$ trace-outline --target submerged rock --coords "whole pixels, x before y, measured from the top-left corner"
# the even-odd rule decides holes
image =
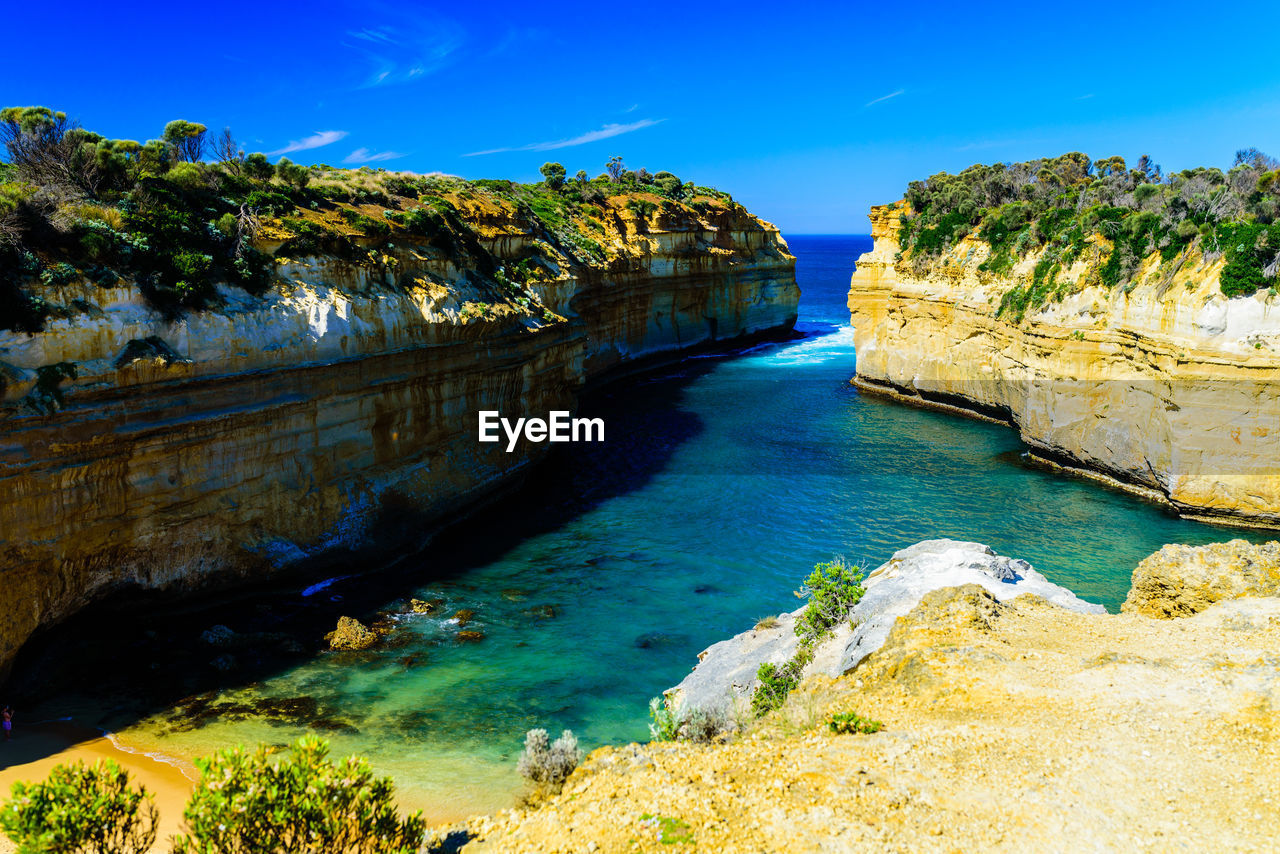
[[[929,591],[972,584],[981,587],[999,602],[1028,592],[1061,607],[1085,613],[1104,613],[1103,607],[1083,601],[1068,590],[1048,581],[1025,561],[997,555],[990,547],[977,543],[941,539],[924,541],[896,552],[890,560],[872,572],[865,581],[866,594],[851,611],[849,621],[840,624],[818,648],[804,675],[838,676],[854,669],[862,660],[882,646],[895,620],[915,607]],[[795,633],[795,620],[803,611],[803,607],[707,648],[699,656],[699,664],[679,685],[667,692],[681,709],[726,713],[738,704],[747,703],[757,682],[756,673],[762,663],[784,664],[794,656],[800,643]]]
[[[1159,618],[1185,617],[1198,613],[1216,602],[1248,596],[1280,596],[1280,541],[1256,545],[1236,539],[1225,543],[1191,546],[1177,544],[1167,545],[1141,562],[1134,570],[1130,591],[1122,607],[1123,612]]]
[[[486,637],[483,632],[472,630],[459,631],[457,635],[457,640],[460,642],[477,642],[482,640]]]
[[[375,645],[379,639],[378,635],[354,618],[343,616],[338,619],[337,629],[325,635],[325,640],[333,650],[360,650],[367,649]]]
[[[475,615],[474,611],[471,609],[462,609],[455,613],[452,619],[461,627],[465,626],[473,620]]]

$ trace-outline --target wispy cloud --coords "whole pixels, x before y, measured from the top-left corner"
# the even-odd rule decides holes
[[[1075,100],[1084,100],[1091,99],[1095,97],[1094,93],[1090,93],[1082,95],[1075,98]]]
[[[877,104],[899,96],[905,94],[905,89],[900,89],[867,102],[864,106],[864,108]]]
[[[357,149],[342,160],[343,164],[355,164],[385,161],[399,158],[406,155],[403,153],[391,151],[373,152],[368,148],[362,147]]]
[[[665,119],[645,119],[627,124],[609,123],[598,129],[570,138],[558,140],[534,143],[519,146],[498,148],[472,152],[462,155],[467,157],[519,151],[546,151],[577,146],[622,135],[653,126],[665,121]]]
[[[360,54],[367,62],[359,88],[368,88],[412,82],[432,73],[445,66],[463,43],[465,34],[454,21],[435,16],[418,14],[386,6],[375,6],[375,10],[384,18],[395,18],[394,23],[384,23],[346,30],[344,45]]]
[[[312,135],[299,140],[292,141],[282,148],[269,153],[273,156],[314,149],[329,145],[342,139],[348,135],[347,131],[330,130],[317,132]]]

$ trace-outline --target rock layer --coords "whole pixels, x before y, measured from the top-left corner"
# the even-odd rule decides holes
[[[1228,300],[1218,289],[1223,261],[1196,256],[1162,266],[1159,255],[1150,257],[1129,286],[1109,290],[1096,283],[1098,273],[1083,260],[1061,274],[1078,285],[1074,293],[1030,312],[1019,322],[997,316],[1002,295],[1031,276],[1039,256],[1032,252],[1006,278],[979,271],[991,247],[970,235],[936,261],[920,265],[901,258],[896,237],[901,205],[872,208],[873,249],[859,258],[848,295],[857,352],[857,380],[861,385],[937,405],[955,405],[1012,422],[1028,445],[1046,458],[1100,473],[1168,503],[1184,514],[1247,524],[1280,525],[1280,304],[1267,292]]]
[[[478,200],[457,202],[480,244],[500,263],[536,256],[543,270],[520,300],[468,266],[471,257],[397,238],[360,263],[332,256],[278,258],[278,286],[261,298],[223,287],[221,307],[169,320],[148,308],[136,286],[67,285],[56,301],[88,308],[34,335],[0,332],[0,364],[5,405],[0,412],[0,590],[0,677],[31,632],[62,619],[110,591],[126,588],[183,590],[256,578],[366,545],[372,531],[382,548],[420,541],[433,526],[520,476],[549,446],[521,441],[515,452],[477,442],[478,410],[545,418],[551,410],[573,410],[583,385],[638,360],[748,336],[786,334],[794,323],[799,295],[792,258],[776,229],[735,206],[715,206],[670,223],[617,210],[606,228],[603,260],[589,262],[557,245],[527,215]],[[59,385],[50,365],[74,364],[78,376]]]
[[[1134,571],[1130,590],[1122,607],[1123,611],[1159,618],[1185,617],[1202,611],[1216,602],[1251,596],[1280,596],[1280,541],[1257,545],[1238,540],[1201,546],[1168,545],[1142,561]]]

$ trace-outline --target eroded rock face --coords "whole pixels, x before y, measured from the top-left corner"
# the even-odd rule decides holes
[[[1134,570],[1130,590],[1121,611],[1159,618],[1186,617],[1200,612],[1216,602],[1250,596],[1280,596],[1280,541],[1256,545],[1237,539],[1229,542],[1201,546],[1167,545],[1141,562]]]
[[[873,250],[858,259],[848,295],[857,352],[857,380],[865,387],[904,395],[915,401],[960,405],[1014,422],[1026,443],[1043,456],[1101,473],[1168,502],[1185,515],[1280,524],[1280,303],[1263,291],[1254,296],[1227,300],[1218,289],[1223,260],[1195,258],[1163,268],[1156,254],[1141,267],[1131,287],[1108,289],[1095,283],[1099,273],[1083,259],[1059,274],[1061,279],[1082,284],[1080,291],[1028,313],[1022,322],[998,315],[1002,295],[1031,277],[1040,255],[1028,255],[1006,278],[979,271],[991,248],[972,236],[921,269],[897,258],[900,206],[872,208]]]
[[[1078,599],[1072,592],[1048,581],[1025,561],[997,555],[990,547],[976,543],[942,539],[924,541],[896,552],[890,560],[869,574],[864,584],[867,592],[851,612],[849,622],[842,623],[819,645],[805,675],[839,676],[855,669],[859,663],[882,646],[896,620],[913,609],[930,591],[966,585],[977,586],[999,602],[1024,594],[1032,594],[1056,606],[1083,613],[1105,613],[1104,607]],[[794,628],[802,609],[780,616],[775,627],[748,631],[712,646],[699,655],[699,662],[691,674],[668,694],[681,710],[727,711],[747,702],[758,681],[755,675],[761,663],[783,664],[796,654],[799,644]]]
[[[603,237],[607,258],[589,263],[550,246],[530,222],[510,210],[463,210],[483,246],[501,262],[525,258],[536,249],[550,271],[527,287],[543,304],[526,305],[466,270],[466,261],[436,247],[399,238],[362,266],[333,256],[278,259],[278,287],[261,298],[223,287],[221,307],[169,321],[149,309],[136,286],[67,285],[55,298],[62,304],[92,304],[94,311],[54,320],[37,335],[0,332],[0,590],[0,678],[27,637],[113,590],[134,587],[185,590],[268,574],[350,550],[420,543],[438,523],[519,477],[551,447],[521,441],[514,452],[476,441],[479,410],[545,418],[551,410],[573,410],[584,384],[628,363],[742,336],[786,333],[794,323],[799,296],[792,258],[776,229],[735,206],[675,221],[641,221],[627,210],[610,219]],[[64,406],[50,414],[37,414],[22,402],[39,389],[39,369],[62,362],[74,363],[78,376],[63,383]]]

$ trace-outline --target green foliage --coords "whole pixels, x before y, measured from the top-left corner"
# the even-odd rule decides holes
[[[832,714],[828,720],[828,727],[831,732],[839,734],[873,734],[884,728],[881,722],[862,717],[854,712]]]
[[[1145,155],[1130,169],[1119,156],[1093,161],[1079,152],[1028,162],[972,166],[955,176],[943,172],[910,184],[904,196],[912,212],[902,219],[899,234],[903,262],[917,266],[941,255],[976,228],[978,237],[990,245],[992,251],[978,269],[991,275],[1010,276],[1017,261],[1032,252],[1043,251],[1048,265],[1058,265],[1052,274],[1038,265],[1032,281],[1014,285],[1002,302],[1002,314],[1021,319],[1025,311],[1065,292],[1056,274],[1072,266],[1094,242],[1099,248],[1101,284],[1111,288],[1127,284],[1154,252],[1168,263],[1208,236],[1205,249],[1215,251],[1211,243],[1220,243],[1229,256],[1223,291],[1235,295],[1251,293],[1261,285],[1260,277],[1276,263],[1276,247],[1268,242],[1258,254],[1244,240],[1224,239],[1220,229],[1254,225],[1268,226],[1280,220],[1280,176],[1275,159],[1248,148],[1230,172],[1201,168],[1165,175]]]
[[[565,185],[566,172],[565,168],[561,163],[549,162],[544,164],[539,170],[543,176],[548,189],[554,191],[558,191]]]
[[[1280,263],[1280,224],[1240,223],[1219,225],[1213,236],[1216,244],[1225,255],[1226,263],[1220,274],[1220,290],[1228,297],[1251,295],[1259,289],[1268,285],[1268,278],[1275,280],[1276,268]]]
[[[60,386],[65,379],[74,379],[78,377],[78,370],[75,364],[70,362],[60,362],[36,368],[37,380],[23,400],[23,408],[32,414],[45,415],[59,411],[64,405],[65,401]]]
[[[649,709],[651,720],[649,727],[652,741],[673,741],[678,737],[679,724],[676,714],[666,697],[655,697],[650,700]]]
[[[765,662],[760,665],[757,672],[758,685],[752,695],[752,710],[757,716],[761,716],[782,706],[789,694],[799,682],[800,674],[793,669],[790,662],[780,667],[772,663]]]
[[[273,854],[277,852],[346,852],[350,854],[410,854],[419,850],[426,824],[418,813],[400,819],[393,801],[394,786],[389,778],[376,778],[366,761],[353,756],[336,762],[330,759],[327,742],[310,736],[299,739],[284,758],[276,759],[266,747],[249,752],[241,748],[226,749],[196,763],[202,775],[185,810],[186,833],[174,838],[174,854]]]
[[[648,219],[652,214],[658,210],[658,205],[646,199],[637,198],[629,200],[626,205],[627,209],[635,213],[642,222]]]
[[[796,622],[795,630],[803,646],[813,646],[830,632],[832,628],[849,618],[850,611],[861,599],[866,590],[861,583],[864,574],[861,569],[845,562],[842,557],[830,561],[816,564],[813,571],[805,580],[800,592],[809,601]]]
[[[168,123],[165,127],[163,133],[163,139],[172,149],[177,160],[193,164],[198,162],[203,158],[207,128],[201,124],[184,120],[176,120]]]
[[[142,786],[133,787],[127,773],[110,759],[90,767],[83,763],[56,766],[41,783],[15,783],[11,797],[0,810],[0,827],[22,854],[145,854],[156,839],[157,814],[152,799]]]
[[[641,815],[641,822],[656,829],[658,843],[664,845],[694,845],[696,841],[690,825],[682,819],[647,813]]]
[[[265,154],[258,152],[246,156],[242,169],[245,176],[258,181],[268,181],[274,174],[275,170]]]
[[[277,163],[275,169],[276,177],[282,182],[299,190],[304,189],[311,180],[311,172],[307,167],[293,163],[286,158],[281,158]]]

